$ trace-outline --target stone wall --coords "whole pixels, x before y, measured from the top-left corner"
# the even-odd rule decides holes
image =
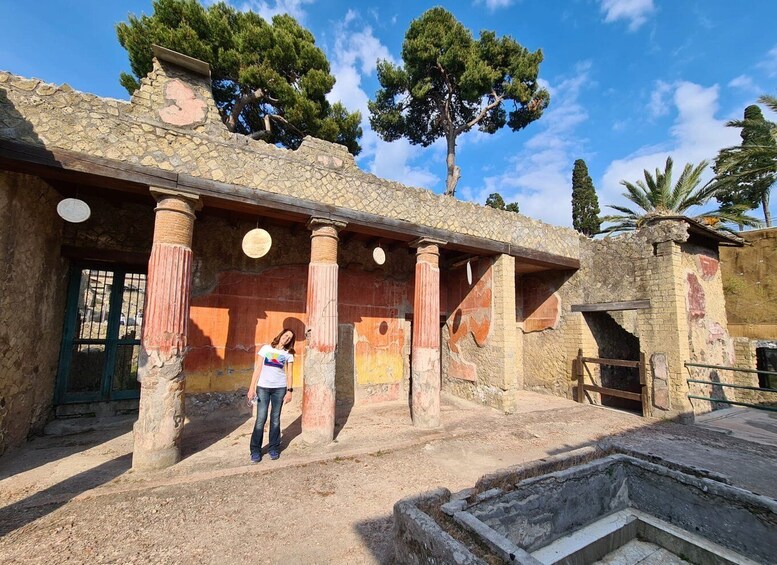
[[[744,232],[737,234],[745,240],[745,246],[740,248],[721,248],[720,255],[723,283],[726,299],[726,311],[731,335],[756,339],[777,340],[777,275],[774,270],[777,263],[777,227]]]
[[[515,299],[514,283],[515,263],[514,258],[503,255],[493,259],[483,259],[472,263],[473,283],[469,286],[464,265],[446,272],[444,278],[445,301],[447,317],[442,336],[442,367],[443,389],[457,396],[491,406],[509,413],[515,410],[515,392],[519,386],[519,358],[516,348]]]
[[[51,412],[60,346],[65,297],[67,263],[59,254],[62,223],[56,213],[56,204],[61,198],[51,187],[36,177],[0,171],[0,263],[4,268],[0,283],[0,455],[8,448],[22,444],[29,435],[41,432]]]
[[[649,300],[651,308],[609,313],[610,318],[623,330],[640,340],[638,347],[647,357],[647,390],[651,415],[661,417],[692,417],[694,408],[688,398],[689,389],[687,380],[690,376],[684,362],[702,359],[718,359],[717,364],[732,364],[733,350],[726,328],[722,285],[713,243],[703,246],[688,243],[689,237],[687,223],[674,220],[666,220],[644,227],[637,232],[596,240],[581,240],[581,267],[568,281],[570,298],[581,304]],[[583,318],[577,329],[571,329],[584,352],[596,350],[597,355],[607,356],[600,343],[594,347],[598,330]],[[570,315],[568,308],[563,306],[561,320]],[[693,301],[703,295],[703,304]]]
[[[127,163],[141,165],[252,189],[257,189],[421,225],[513,244],[575,259],[579,252],[578,235],[571,229],[554,227],[519,214],[505,212],[377,178],[358,169],[352,156],[341,146],[308,138],[297,151],[286,150],[230,132],[215,119],[217,113],[210,93],[203,85],[202,78],[185,72],[171,64],[155,61],[154,69],[130,103],[105,99],[44,83],[36,79],[26,79],[0,72],[0,123],[0,137],[40,146],[70,150]],[[181,96],[202,106],[185,122],[169,113]]]
[[[690,354],[689,361],[698,363],[733,367],[735,363],[734,343],[728,333],[721,275],[717,253],[685,242],[682,246],[682,265],[685,285]],[[734,384],[734,372],[725,370],[698,368],[688,368],[687,374],[692,378],[717,383]],[[736,400],[737,391],[731,388],[694,383],[689,388],[690,393],[711,398]],[[696,414],[710,411],[713,407],[722,408],[731,407],[726,404],[717,405],[706,401],[694,399],[692,403]]]
[[[574,302],[576,287],[570,280],[570,274],[565,272],[551,271],[520,276],[516,285],[516,316],[521,333],[516,337],[522,342],[523,360],[524,388],[565,397],[571,397],[572,361],[577,351],[577,347],[570,347],[569,338],[577,335],[579,328],[570,315],[570,305]]]

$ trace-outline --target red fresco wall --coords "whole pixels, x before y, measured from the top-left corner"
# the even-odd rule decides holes
[[[469,285],[466,276],[466,268],[456,269],[447,273],[446,298],[448,316],[446,324],[450,336],[448,344],[450,351],[447,373],[449,377],[471,381],[477,381],[477,365],[467,358],[463,347],[470,333],[478,347],[485,347],[490,332],[492,320],[492,298],[493,278],[490,261],[481,260],[472,263],[473,273],[473,286]]]
[[[295,386],[301,386],[305,347],[304,334],[306,320],[307,264],[268,268],[260,273],[222,272],[214,289],[210,293],[191,298],[189,334],[188,338],[189,350],[185,360],[188,393],[237,390],[249,385],[258,344],[268,343],[285,327],[292,328],[297,336],[295,362],[293,368]],[[412,280],[389,279],[382,271],[369,272],[341,268],[338,281],[339,325],[352,324],[356,343],[342,343],[338,345],[338,361],[352,365],[355,376],[350,395],[358,403],[394,400],[400,397],[404,370],[405,314],[412,303]]]
[[[185,369],[187,376],[186,392],[225,391],[249,386],[258,344],[268,343],[285,327],[293,330],[297,336],[295,361],[293,368],[295,385],[301,385],[301,372],[304,353],[305,302],[307,279],[307,264],[268,268],[260,273],[222,272],[212,292],[191,298],[188,342],[189,348],[185,361]]]
[[[405,332],[404,325],[405,313],[409,311],[413,290],[412,281],[387,278],[382,271],[367,272],[355,269],[341,269],[339,280],[339,325],[352,324],[355,344],[353,348],[353,364],[355,376],[353,395],[356,403],[365,403],[399,399],[403,377]],[[351,344],[342,343],[338,345],[338,351],[345,351]]]

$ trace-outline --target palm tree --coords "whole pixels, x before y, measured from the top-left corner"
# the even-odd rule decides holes
[[[672,185],[672,176],[673,160],[668,156],[663,172],[656,168],[655,176],[648,171],[644,170],[644,180],[639,180],[634,183],[623,180],[619,183],[626,187],[626,192],[622,195],[639,207],[639,209],[631,209],[623,206],[607,205],[622,214],[603,217],[601,221],[615,223],[599,232],[610,234],[623,231],[633,231],[644,225],[649,221],[661,216],[672,216],[685,215],[686,211],[695,206],[702,206],[721,189],[714,181],[700,187],[701,178],[708,164],[705,160],[697,165],[687,164],[676,183]],[[746,207],[738,205],[726,205],[715,210],[697,215],[693,219],[719,229],[728,229],[723,225],[730,222],[739,225],[759,225],[758,220],[746,215]]]
[[[777,125],[764,119],[759,107],[754,105],[745,108],[745,119],[727,122],[727,126],[741,128],[742,145],[721,150],[715,164],[716,180],[722,189],[718,200],[725,202],[740,201],[749,204],[752,209],[761,204],[767,228],[771,225],[771,216],[769,210],[770,191],[777,179]],[[777,98],[770,96],[762,96],[758,101],[777,113]]]

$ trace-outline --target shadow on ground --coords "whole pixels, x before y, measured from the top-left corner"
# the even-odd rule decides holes
[[[126,454],[71,477],[46,489],[0,509],[0,538],[5,535],[34,521],[56,510],[78,495],[84,492],[114,479],[128,470],[131,465],[131,454]]]
[[[394,562],[394,542],[393,519],[393,515],[387,515],[359,522],[354,527],[355,531],[360,537],[364,546],[369,549],[377,562],[383,564],[389,564]]]
[[[127,420],[108,429],[92,430],[81,433],[54,438],[47,436],[37,437],[21,447],[10,450],[0,458],[0,481],[7,478],[66,458],[98,446],[132,431],[133,421]]]

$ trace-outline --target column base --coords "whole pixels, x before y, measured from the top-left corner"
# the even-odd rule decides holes
[[[179,447],[171,447],[154,450],[147,451],[135,449],[132,460],[132,469],[140,471],[147,471],[164,469],[173,466],[181,460],[181,455]]]
[[[440,426],[440,372],[439,349],[431,348],[423,348],[415,347],[412,352],[412,420],[415,427],[423,429],[432,429]]]
[[[329,444],[333,441],[333,433],[330,433],[329,430],[311,430],[303,430],[301,436],[302,442],[309,445],[322,446]]]
[[[335,375],[335,357],[333,352],[324,353],[311,349],[306,352],[305,363],[305,381],[303,387],[302,418],[302,438],[306,443],[316,445],[324,445],[333,441],[334,437],[336,404]]]

